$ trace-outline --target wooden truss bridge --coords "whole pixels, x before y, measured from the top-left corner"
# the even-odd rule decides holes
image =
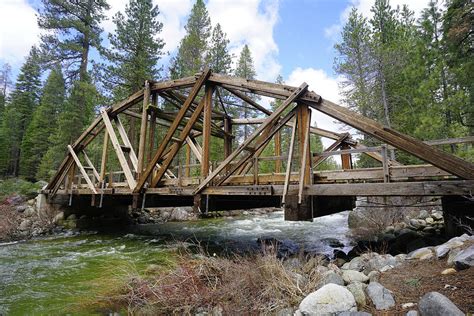
[[[80,207],[91,206],[96,209],[126,205],[134,208],[177,205],[192,205],[200,212],[234,208],[238,209],[262,206],[283,206],[287,220],[304,220],[351,208],[355,196],[439,196],[443,197],[472,196],[474,189],[474,165],[434,147],[446,143],[474,142],[474,137],[431,142],[424,142],[396,131],[329,101],[309,89],[305,82],[298,87],[239,78],[213,73],[207,69],[195,76],[159,82],[146,82],[144,88],[111,107],[102,109],[100,114],[73,144],[69,145],[67,155],[52,179],[43,191],[51,202],[58,202]],[[311,114],[314,109],[381,141],[384,145],[366,148],[347,133],[341,134],[311,126]],[[393,148],[403,150],[427,163],[422,165],[403,165],[389,159],[387,152]],[[235,103],[256,109],[261,115],[255,118],[232,117],[227,100],[232,97]],[[351,157],[355,154],[365,154],[380,162],[382,167],[354,170]],[[322,152],[311,152],[311,134],[331,139],[335,142]],[[341,155],[342,170],[316,170],[325,159],[334,155]],[[258,103],[253,95],[281,100],[279,107],[272,111]],[[212,141],[218,140],[223,159],[219,162],[210,160]],[[251,125],[248,137],[237,137],[235,131],[247,124]],[[271,171],[261,172],[259,165],[271,161]],[[97,159],[86,155],[94,143]],[[270,143],[273,148],[271,157],[265,149]],[[165,111],[164,103],[174,107],[173,111]],[[134,129],[131,121],[141,122]],[[113,167],[110,161],[113,157],[116,161]],[[282,153],[282,142],[287,149]]]

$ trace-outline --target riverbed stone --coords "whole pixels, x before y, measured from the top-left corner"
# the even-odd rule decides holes
[[[299,306],[299,311],[304,315],[323,315],[343,312],[346,311],[357,311],[356,302],[352,293],[344,287],[336,284],[328,284],[305,297],[301,302]]]
[[[448,255],[447,261],[447,265],[450,266],[454,265],[454,260],[458,254],[462,250],[459,248],[455,248],[451,250],[450,251]]]
[[[390,291],[377,282],[371,282],[367,288],[367,293],[369,297],[375,306],[377,310],[387,310],[395,305],[395,301]]]
[[[368,274],[369,280],[370,282],[379,281],[381,273],[378,271],[372,271]]]
[[[459,252],[454,259],[454,264],[457,270],[463,270],[472,267],[474,264],[474,245],[471,246]]]
[[[465,314],[450,300],[445,296],[437,292],[429,292],[422,297],[419,302],[418,306],[421,316],[461,316]]]
[[[344,286],[344,281],[340,275],[331,270],[329,270],[322,275],[320,280],[316,288],[318,289],[328,284],[335,284],[339,285]]]
[[[417,316],[419,315],[417,311],[415,310],[411,310],[407,312],[406,315],[407,316]]]
[[[433,257],[433,252],[431,248],[432,247],[425,247],[413,251],[408,254],[407,256],[407,260],[414,260],[412,259],[424,260],[429,259]]]
[[[400,264],[391,254],[380,255],[377,254],[370,258],[365,265],[365,268],[363,272],[367,275],[372,271],[378,271],[388,265],[392,266],[394,267],[399,265]]]
[[[55,217],[53,219],[53,223],[56,224],[57,224],[62,221],[64,220],[64,211],[63,213],[62,211],[55,215]]]
[[[418,217],[418,219],[424,219],[428,217],[429,216],[430,216],[429,212],[426,210],[420,210]]]
[[[342,269],[347,270],[352,270],[359,271],[359,272],[363,270],[365,266],[363,259],[360,257],[354,257],[351,261],[343,265]]]
[[[446,256],[451,249],[463,246],[464,244],[465,243],[459,240],[452,240],[436,247],[435,248],[435,252],[438,259],[443,258]]]
[[[29,219],[25,219],[20,223],[19,228],[19,230],[24,231],[28,231],[32,224],[32,221]]]
[[[458,271],[457,270],[453,268],[449,268],[444,270],[440,273],[443,275],[447,275],[454,274]]]
[[[36,212],[34,208],[30,206],[28,206],[25,210],[23,214],[28,217],[35,216],[36,214]]]
[[[178,207],[174,208],[171,214],[170,219],[172,221],[186,221],[188,218],[188,212],[185,208],[181,207]]]
[[[343,270],[342,273],[342,279],[348,284],[355,282],[361,282],[363,283],[368,281],[370,279],[363,273],[358,271],[352,270]]]
[[[437,211],[433,213],[432,212],[431,216],[434,220],[438,221],[443,219],[443,213],[439,211]]]
[[[364,291],[367,286],[366,284],[359,282],[353,282],[346,287],[353,295],[358,306],[358,307],[362,307],[366,305],[366,296]]]
[[[336,315],[341,316],[371,316],[373,315],[367,312],[357,311],[356,312],[352,311],[353,312],[343,312]]]

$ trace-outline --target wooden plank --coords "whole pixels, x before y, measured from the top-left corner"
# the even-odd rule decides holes
[[[158,104],[158,96],[155,92],[152,97],[152,103],[155,108],[151,110],[150,119],[149,133],[149,137],[148,154],[147,161],[150,161],[152,157],[151,157],[154,150],[155,144],[155,140],[156,120],[157,118],[156,111]]]
[[[121,138],[123,142],[123,143],[126,147],[130,148],[129,155],[130,160],[135,171],[137,172],[138,170],[138,159],[133,148],[131,141],[130,141],[121,121],[117,115],[114,119],[115,122]]]
[[[112,124],[106,111],[102,110],[101,113],[105,126],[111,142],[116,153],[123,172],[124,172],[126,179],[130,189],[134,189],[136,185],[136,182],[131,171],[125,156],[123,152],[117,137],[113,128]]]
[[[350,153],[341,153],[341,157],[342,169],[352,169],[352,157]],[[344,143],[341,146],[341,151],[350,149],[350,147],[348,144]]]
[[[287,166],[286,165],[285,179],[283,191],[282,196],[282,205],[284,206],[286,201],[286,197],[288,193],[289,184],[290,180],[291,173],[291,169],[293,158],[294,148],[296,135],[296,131],[298,123],[296,119],[294,124],[293,124],[290,142],[288,155]]]
[[[348,109],[326,100],[319,103],[313,102],[308,103],[311,107],[336,119],[399,149],[403,150],[417,157],[457,176],[463,179],[474,179],[474,164],[470,163],[452,155],[445,153],[414,138],[396,131],[390,128],[385,127],[371,119],[362,116]]]
[[[97,194],[97,192],[93,184],[83,166],[73,149],[71,145],[68,145],[67,147],[69,152],[74,160],[82,175],[90,189],[94,194]]]
[[[299,104],[297,108],[297,117],[300,135],[300,142],[299,147],[301,160],[300,169],[300,174],[298,196],[298,204],[302,204],[303,189],[304,185],[307,185],[311,183],[311,168],[310,145],[310,138],[309,140],[310,132],[311,111],[306,105]]]
[[[145,148],[147,132],[148,114],[147,109],[149,104],[150,98],[150,85],[148,81],[145,81],[144,95],[143,100],[141,120],[139,140],[137,170],[138,178],[143,171],[145,163]]]
[[[224,88],[228,91],[234,95],[247,103],[258,110],[266,114],[267,115],[271,115],[272,113],[271,111],[260,105],[251,98],[244,94],[234,89],[228,88]]]
[[[383,159],[382,160],[382,164],[384,176],[384,182],[386,183],[390,182],[390,177],[388,161],[388,155],[387,146],[383,145],[382,144],[381,154]]]
[[[226,136],[224,138],[224,159],[225,159],[231,154],[232,150],[232,143],[233,139],[232,136],[227,136],[232,134],[232,125],[231,120],[229,117],[225,117],[227,118],[224,118],[224,130],[226,134]],[[225,170],[228,171],[228,170],[229,169]]]
[[[92,162],[89,158],[84,149],[82,152],[84,156],[84,159],[88,165],[92,170],[95,178],[96,178],[97,181],[100,181],[100,177],[99,174],[94,166]]]
[[[281,131],[279,131],[275,134],[274,141],[274,155],[278,157],[279,156],[281,156]],[[282,162],[279,158],[278,160],[275,160],[275,172],[279,173],[281,172]]]
[[[186,138],[186,142],[197,159],[201,164],[202,162],[202,150],[194,140],[194,139],[189,136]]]
[[[104,134],[102,153],[101,160],[101,166],[99,180],[101,183],[105,180],[106,168],[107,165],[108,151],[109,135],[106,130]]]
[[[190,177],[190,172],[191,154],[191,149],[189,143],[185,146],[186,151],[185,154],[185,177]]]
[[[465,137],[453,138],[434,140],[430,140],[424,141],[424,143],[433,146],[451,144],[473,143],[474,143],[474,136],[467,136]]]
[[[201,88],[207,80],[210,75],[211,71],[208,69],[206,69],[196,82],[179,112],[175,118],[172,124],[168,130],[161,143],[148,165],[146,169],[139,178],[137,185],[135,189],[135,193],[138,193],[143,187],[149,176],[152,172],[168,145],[170,141],[189,108],[194,100],[198,94]]]
[[[207,177],[209,173],[210,167],[210,146],[211,136],[212,102],[212,95],[214,91],[214,86],[206,85],[205,90],[203,116],[204,114],[203,129],[202,151],[201,172],[201,176],[203,179]]]
[[[321,153],[316,153],[312,154],[317,157],[314,159],[313,164],[314,168],[315,168],[327,159],[327,157],[334,155],[337,155],[336,150],[339,149],[343,142],[351,136],[347,133],[343,134],[341,134],[341,136],[327,148]]]
[[[195,194],[199,193],[206,186],[223,170],[228,166],[231,161],[235,158],[248,146],[270,125],[274,123],[287,108],[288,106],[306,92],[308,85],[304,82],[300,87],[291,94],[276,111],[265,120],[253,133],[250,137],[249,137],[232,153],[202,182],[200,186],[196,189]]]

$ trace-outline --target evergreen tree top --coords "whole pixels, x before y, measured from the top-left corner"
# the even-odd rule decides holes
[[[245,44],[240,54],[240,55],[235,73],[236,76],[248,79],[255,79],[256,73],[253,62],[253,58],[252,58],[250,50],[247,44]]]

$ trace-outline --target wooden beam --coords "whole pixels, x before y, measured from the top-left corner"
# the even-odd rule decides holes
[[[327,148],[321,153],[316,153],[312,154],[317,157],[314,159],[313,164],[314,168],[315,168],[327,159],[327,157],[334,155],[336,155],[335,151],[340,148],[340,147],[345,140],[351,136],[347,133],[343,134],[334,142]]]
[[[209,77],[211,73],[210,69],[206,69],[196,82],[193,87],[182,107],[178,113],[172,124],[168,130],[161,143],[154,155],[152,159],[149,163],[145,171],[141,174],[134,192],[138,193],[143,187],[147,179],[154,169],[156,164],[161,157],[173,136],[183,118],[202,87]]]
[[[266,114],[267,115],[271,115],[272,113],[271,111],[267,109],[260,105],[249,97],[243,93],[240,92],[234,89],[227,87],[225,89],[242,100],[244,101],[258,110]]]
[[[350,153],[342,153],[341,155],[342,169],[352,169],[352,157]],[[350,147],[348,144],[344,143],[341,145],[341,149],[343,150],[350,149]]]
[[[106,168],[108,156],[108,151],[109,135],[107,131],[105,131],[104,134],[103,144],[101,162],[101,166],[99,180],[101,183],[105,180]]]
[[[136,186],[136,182],[134,178],[123,151],[114,130],[112,124],[106,111],[102,110],[101,113],[105,126],[111,142],[116,153],[123,172],[127,181],[129,187],[133,190]]]
[[[97,194],[97,192],[93,184],[79,159],[73,149],[71,145],[68,145],[67,147],[69,152],[74,160],[82,175],[90,189],[94,194]]]
[[[195,191],[195,194],[199,193],[206,186],[224,169],[229,165],[231,161],[235,158],[246,148],[270,125],[274,123],[288,107],[291,103],[298,99],[300,96],[306,92],[308,85],[304,82],[300,87],[293,92],[274,113],[267,118],[253,133],[250,137],[249,137],[232,153],[201,183]]]
[[[301,160],[300,167],[300,174],[298,196],[298,204],[302,204],[302,198],[304,185],[311,184],[311,168],[310,145],[310,138],[309,140],[310,133],[309,131],[310,127],[311,115],[311,111],[308,106],[302,104],[298,104],[297,111],[297,116],[299,135],[299,147]]]
[[[212,99],[212,95],[214,91],[214,86],[206,85],[205,90],[203,115],[204,113],[203,130],[203,139],[202,144],[203,154],[201,164],[201,176],[203,179],[207,177],[209,173],[210,167],[210,149],[211,133]]]
[[[89,158],[84,149],[82,152],[84,156],[84,159],[93,172],[94,176],[98,182],[99,180],[100,182],[100,178],[99,174],[94,166],[92,162]]]
[[[311,107],[336,119],[399,149],[403,150],[452,174],[464,179],[474,179],[474,164],[470,163],[452,155],[445,153],[414,138],[396,131],[390,128],[382,126],[382,125],[353,111],[326,100],[319,103],[311,102],[308,103]]]
[[[285,179],[282,196],[282,205],[284,206],[286,202],[286,197],[288,193],[289,184],[290,180],[292,163],[293,159],[294,149],[295,140],[296,136],[296,131],[298,122],[296,119],[293,125],[290,142],[288,155],[287,166],[286,165]]]
[[[194,140],[194,139],[189,136],[186,138],[186,142],[190,148],[193,153],[196,157],[199,162],[202,163],[202,150],[199,146]]]
[[[274,141],[274,155],[277,156],[281,156],[281,131],[279,131],[275,134]],[[275,160],[275,171],[276,173],[280,173],[281,171],[282,161],[280,160]]]
[[[156,112],[158,105],[158,97],[157,93],[154,93],[152,97],[152,103],[154,107],[151,111],[150,117],[150,121],[151,123],[149,126],[149,137],[148,154],[147,161],[150,161],[152,157],[151,157],[154,150],[155,140],[156,121],[157,117]]]
[[[136,155],[132,144],[128,137],[127,133],[121,121],[117,115],[114,119],[118,131],[123,142],[124,146],[129,148],[129,154],[130,160],[135,171],[137,172],[138,170],[138,159]]]
[[[149,104],[150,94],[150,85],[148,81],[145,81],[145,88],[143,100],[141,120],[139,140],[138,155],[137,174],[138,178],[143,171],[145,163],[145,151],[146,137],[148,118],[148,114],[147,109]]]

